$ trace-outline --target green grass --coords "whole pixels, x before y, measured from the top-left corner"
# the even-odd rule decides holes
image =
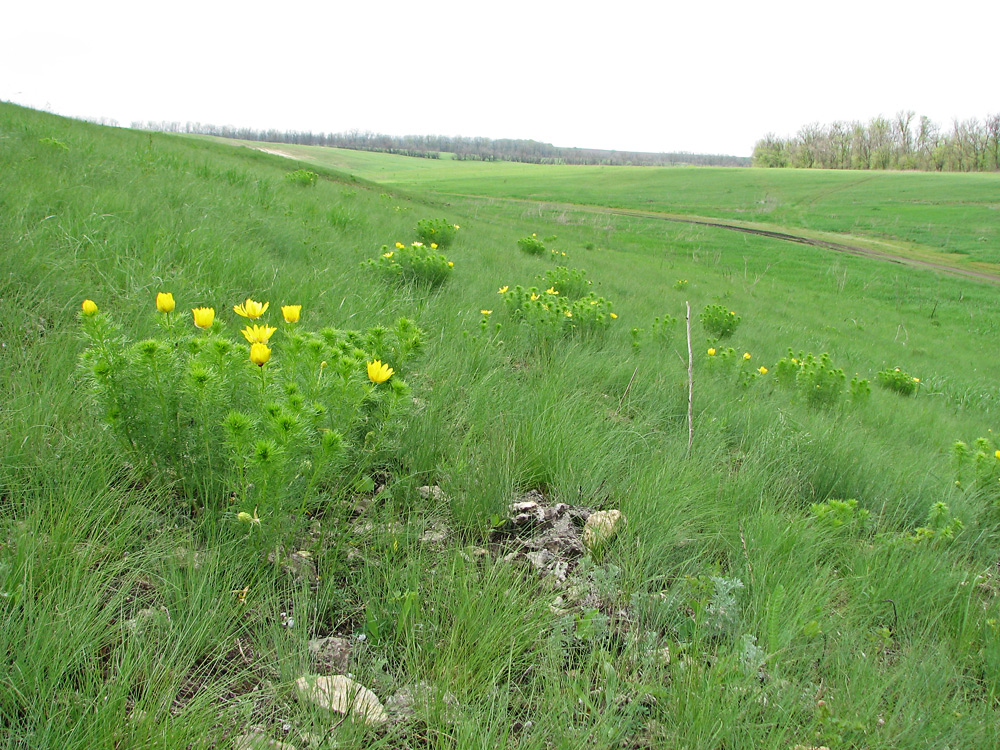
[[[2,104],[0,111],[0,365],[0,654],[0,738],[11,748],[224,747],[250,728],[302,748],[317,734],[346,747],[830,747],[853,748],[990,747],[999,744],[1000,592],[996,570],[1000,485],[957,478],[950,447],[998,430],[1000,312],[994,286],[720,229],[552,205],[442,194],[492,190],[561,202],[629,205],[656,179],[667,196],[680,192],[690,212],[728,217],[752,202],[754,174],[774,179],[783,200],[801,200],[855,174],[650,169],[649,177],[616,170],[603,198],[596,170],[535,171],[520,165],[441,164],[358,153],[354,164],[309,165],[321,177],[313,188],[290,184],[283,177],[304,164],[201,140],[106,129]],[[302,327],[362,329],[410,316],[424,331],[424,350],[407,378],[415,402],[366,489],[332,481],[309,499],[310,516],[261,514],[261,530],[235,522],[228,496],[192,496],[152,458],[128,450],[102,423],[80,370],[80,302],[90,297],[133,338],[160,336],[152,301],[158,291],[172,291],[180,314],[195,306],[215,306],[222,335],[239,340],[232,305],[248,297],[277,304],[302,303]],[[564,592],[503,556],[494,529],[513,497],[532,488],[565,503],[622,510],[629,522],[604,554],[584,559],[586,603],[556,602]],[[379,729],[333,718],[296,700],[293,682],[310,668],[307,641],[334,633],[355,643],[353,674],[384,701],[404,685],[425,681],[454,698],[457,708],[434,706],[422,720]],[[582,269],[620,317],[605,335],[551,337],[505,318],[498,287],[535,284],[555,264]],[[922,379],[915,398],[874,388],[868,404],[816,409],[774,382],[773,368],[789,347],[829,355],[851,378],[895,366]],[[397,242],[410,243],[422,218],[443,218],[462,226],[448,253],[455,272],[437,291],[385,282],[361,264]],[[827,195],[858,212],[867,194],[889,202],[895,177],[930,195],[925,220],[970,238],[967,222],[932,202],[977,191],[959,175],[876,175],[872,182]],[[711,367],[697,313],[719,303],[743,318],[729,344],[752,358],[728,369]],[[867,525],[839,527],[822,522],[811,505],[851,497],[870,513]],[[912,539],[938,501],[964,524],[956,536]],[[694,442],[688,446],[685,301],[691,304],[694,359]],[[307,582],[282,570],[277,548],[309,551],[319,577]],[[668,314],[679,319],[670,336],[644,337],[634,350],[630,332]],[[563,257],[528,257],[515,243],[534,232]],[[363,161],[395,166],[394,186],[374,185]],[[467,185],[418,182],[417,167],[442,179],[468,166]],[[288,365],[281,332],[274,337],[274,378]],[[449,534],[437,547],[420,541],[425,529],[444,524]],[[713,577],[742,583],[726,603]],[[416,488],[438,483],[445,496],[423,500]],[[995,176],[978,174],[982,202]],[[762,364],[772,373],[746,380]]]

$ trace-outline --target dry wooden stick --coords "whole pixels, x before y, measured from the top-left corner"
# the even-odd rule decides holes
[[[688,352],[689,403],[688,408],[689,439],[687,451],[688,458],[690,457],[693,440],[693,356],[691,343],[690,310],[690,304],[686,301],[687,314],[686,317]]]

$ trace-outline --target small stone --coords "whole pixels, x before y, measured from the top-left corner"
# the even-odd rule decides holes
[[[602,546],[615,537],[624,525],[626,520],[624,515],[618,510],[596,511],[588,517],[583,532],[583,543],[588,549],[593,550]]]
[[[431,522],[430,526],[421,536],[419,540],[422,543],[436,545],[442,544],[446,541],[450,534],[448,527],[440,523]]]
[[[151,608],[142,609],[137,613],[135,617],[125,621],[124,625],[133,632],[140,634],[155,626],[164,626],[171,621],[169,613],[165,607],[160,607],[159,609]]]
[[[416,684],[405,686],[386,701],[386,710],[394,721],[404,721],[415,717],[418,712],[425,715],[430,712],[439,701],[444,705],[447,721],[454,721],[456,713],[457,699],[449,693],[441,694],[438,688],[424,681]]]
[[[293,552],[289,554],[280,557],[280,563],[282,571],[306,582],[311,582],[315,580],[317,575],[315,563],[310,556],[301,554],[300,552]],[[273,564],[276,558],[274,551],[268,555],[268,561]]]
[[[351,643],[347,638],[331,637],[312,639],[308,643],[309,651],[318,673],[322,675],[345,674],[349,671],[352,649]]]
[[[298,679],[295,684],[299,697],[329,711],[340,713],[361,720],[370,725],[375,725],[387,722],[389,717],[376,695],[372,691],[344,675],[325,676],[307,675]]]
[[[421,498],[425,500],[431,499],[436,502],[444,502],[447,498],[442,489],[438,485],[432,486],[420,486],[417,491]]]

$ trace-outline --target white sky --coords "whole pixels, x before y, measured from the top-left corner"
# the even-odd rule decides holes
[[[311,0],[281,3],[190,1],[54,0],[8,3],[0,15],[0,99],[67,115],[133,121],[159,120],[326,132],[360,129],[400,135],[413,133],[537,139],[563,146],[750,155],[755,141],[769,131],[789,136],[806,123],[862,119],[910,108],[949,129],[953,119],[979,118],[1000,111],[995,29],[1000,28],[1000,1],[953,0],[945,5],[875,0],[724,2],[559,2],[512,0],[503,3],[445,0],[426,2]]]

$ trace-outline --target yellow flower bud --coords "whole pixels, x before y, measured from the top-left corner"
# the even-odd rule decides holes
[[[299,320],[301,311],[302,305],[286,305],[281,307],[281,311],[283,315],[285,322],[290,323],[294,323]]]
[[[260,342],[256,342],[251,345],[250,354],[250,360],[255,364],[261,367],[270,360],[271,349],[264,343]]]
[[[707,352],[709,356],[715,356],[716,352],[716,348],[708,348]]]
[[[156,297],[156,307],[159,312],[168,313],[172,312],[175,308],[175,302],[172,293],[159,292]]]
[[[196,327],[203,329],[210,328],[214,322],[215,312],[214,308],[208,307],[204,307],[200,308],[192,308],[193,320]]]
[[[98,308],[95,302],[89,299],[85,299],[82,304],[82,313],[87,316],[95,315],[98,311]]]

